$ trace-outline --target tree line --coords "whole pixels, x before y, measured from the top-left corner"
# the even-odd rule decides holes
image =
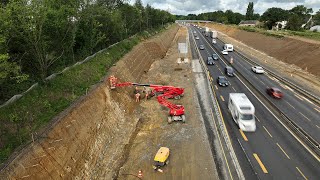
[[[42,81],[50,74],[78,61],[87,56],[116,42],[120,41],[133,35],[148,29],[160,27],[169,22],[174,22],[176,17],[165,11],[153,8],[148,3],[145,7],[140,0],[136,0],[133,6],[128,4],[126,0],[5,0],[0,2],[0,103],[15,94],[25,90],[31,84],[35,82]]]
[[[210,12],[198,14],[199,15],[193,14],[189,14],[186,16],[181,15],[177,16],[177,19],[182,20],[186,19],[193,20],[207,20],[227,24],[239,24],[243,20],[258,20],[261,22],[263,22],[262,27],[268,29],[272,29],[272,27],[276,25],[276,22],[283,21],[287,21],[286,29],[298,31],[296,30],[303,30],[313,25],[320,25],[320,9],[312,16],[312,21],[308,21],[313,13],[313,8],[308,8],[303,5],[298,5],[289,10],[285,10],[280,8],[275,7],[269,8],[261,15],[257,13],[254,13],[254,6],[253,2],[249,2],[246,13],[245,15],[235,12],[231,10]]]

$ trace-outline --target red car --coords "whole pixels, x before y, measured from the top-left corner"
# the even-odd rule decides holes
[[[283,96],[283,94],[280,89],[273,87],[269,87],[271,88],[267,88],[267,94],[268,94],[273,97],[279,99],[281,99]]]

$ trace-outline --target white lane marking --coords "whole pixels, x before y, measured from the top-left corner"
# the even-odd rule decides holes
[[[267,130],[265,126],[263,126],[263,127],[267,133],[268,133],[271,138],[272,138],[272,137],[271,133]]]
[[[298,113],[300,114],[309,121],[311,122],[311,120],[303,114],[300,112]]]
[[[258,119],[256,115],[255,118],[259,121],[257,122],[261,122],[259,118]]]
[[[301,97],[304,99],[308,102],[312,104],[314,103],[312,102],[308,99],[304,97]]]
[[[288,102],[284,100],[288,105],[295,109],[295,107]]]
[[[303,101],[303,98],[299,95],[295,93],[294,95],[299,99]]]
[[[287,89],[287,86],[284,85],[280,83],[279,84],[282,88]]]
[[[281,146],[277,143],[276,142],[277,145],[285,155],[289,160],[290,158],[288,155]]]

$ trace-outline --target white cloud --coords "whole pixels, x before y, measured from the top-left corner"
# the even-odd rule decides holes
[[[207,12],[211,12],[219,10],[225,11],[230,9],[234,12],[238,12],[244,14],[246,13],[247,6],[249,2],[254,2],[254,12],[261,14],[269,8],[274,7],[278,7],[284,9],[290,9],[298,5],[304,5],[309,8],[313,8],[313,11],[316,12],[320,9],[320,0],[142,0],[143,5],[145,6],[148,4],[155,8],[165,10],[169,10],[173,14],[183,15],[192,14],[198,14]],[[136,0],[130,0],[130,3],[133,4]]]

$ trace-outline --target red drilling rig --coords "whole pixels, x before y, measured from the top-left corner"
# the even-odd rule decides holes
[[[168,119],[168,123],[170,123],[174,121],[180,121],[185,122],[185,117],[184,113],[185,111],[184,106],[174,104],[166,100],[168,99],[172,99],[172,98],[176,99],[180,99],[184,94],[184,88],[177,87],[171,86],[156,85],[150,84],[142,84],[129,82],[119,83],[117,78],[113,76],[110,76],[109,79],[110,83],[110,87],[111,89],[115,89],[116,87],[131,86],[138,86],[149,87],[153,90],[149,93],[148,97],[156,96],[159,103],[164,106],[170,109]]]

